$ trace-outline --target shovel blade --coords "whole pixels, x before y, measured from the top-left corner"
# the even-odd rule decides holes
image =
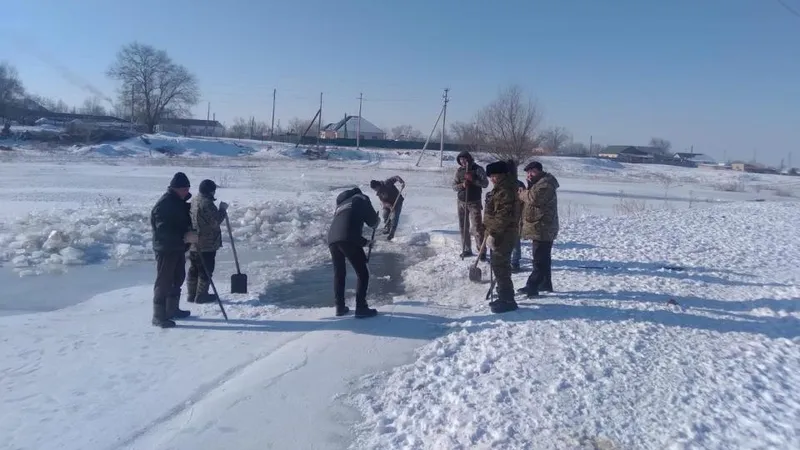
[[[470,266],[469,271],[469,280],[475,282],[480,282],[482,278],[482,272],[480,268],[476,266]]]
[[[233,274],[230,281],[232,294],[242,294],[247,293],[247,274]]]

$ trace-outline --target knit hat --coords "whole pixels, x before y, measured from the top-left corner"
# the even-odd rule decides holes
[[[188,177],[182,172],[178,172],[177,171],[170,182],[169,188],[190,188],[190,183]]]
[[[537,161],[532,161],[525,166],[524,171],[527,172],[535,169],[536,170],[543,171],[543,167],[541,163]]]
[[[382,184],[380,181],[376,180],[371,180],[370,185],[371,188],[374,189],[378,189],[381,185]]]
[[[207,195],[213,195],[217,188],[216,183],[212,180],[206,179],[200,182],[199,189],[199,193]]]
[[[491,163],[486,166],[486,172],[487,176],[498,174],[504,174],[508,173],[508,164],[504,161],[498,161]]]

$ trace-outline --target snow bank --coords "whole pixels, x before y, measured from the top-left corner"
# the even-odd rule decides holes
[[[368,418],[369,438],[358,443],[357,448],[437,448],[457,449],[480,448],[532,448],[568,449],[583,448],[682,448],[700,445],[704,448],[736,448],[749,447],[796,448],[800,443],[796,427],[800,403],[790,387],[800,384],[800,356],[796,342],[786,339],[771,341],[740,334],[730,341],[716,333],[702,332],[685,335],[675,330],[636,322],[612,323],[579,321],[566,328],[561,320],[550,320],[556,313],[547,309],[516,314],[505,321],[459,323],[460,330],[421,348],[417,361],[394,372],[385,380],[374,380],[373,392],[359,398]]]
[[[120,262],[152,259],[151,242],[152,238],[148,209],[132,212],[126,207],[116,205],[108,208],[90,208],[52,212],[37,212],[0,227],[0,261],[10,262],[19,273],[26,275],[61,270],[70,265],[81,265],[110,260]],[[309,247],[324,241],[331,211],[321,206],[329,203],[321,201],[302,203],[284,200],[278,200],[242,205],[231,204],[230,218],[235,238],[252,247],[282,245],[298,247]],[[223,245],[229,245],[226,238]]]
[[[107,143],[85,146],[73,146],[69,151],[74,154],[89,156],[122,157],[161,155],[179,156],[210,156],[227,157],[249,155],[257,152],[254,148],[236,141],[210,138],[188,137],[182,137],[172,133],[160,133],[149,135],[144,135],[116,143]]]
[[[680,215],[667,210],[609,218],[588,216],[564,226],[553,255],[555,293],[535,300],[520,299],[520,311],[492,317],[483,299],[486,286],[454,281],[466,279],[466,264],[449,251],[406,270],[407,285],[419,298],[463,311],[451,325],[453,332],[421,348],[414,363],[362,379],[352,400],[366,417],[354,448],[447,449],[488,448],[800,448],[797,420],[800,415],[800,399],[794,386],[800,386],[800,234],[800,212],[791,204],[744,202],[684,210]],[[516,287],[521,287],[528,273],[513,276]],[[531,252],[524,247],[523,263]]]

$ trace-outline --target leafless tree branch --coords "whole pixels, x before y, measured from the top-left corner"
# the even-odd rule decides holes
[[[482,109],[478,114],[476,122],[481,137],[489,148],[491,154],[501,160],[513,160],[518,164],[530,157],[538,146],[540,140],[538,130],[542,118],[539,110],[532,98],[525,98],[521,87],[515,85],[501,91],[497,99]]]
[[[183,66],[174,63],[165,51],[156,49],[151,46],[135,42],[125,46],[118,52],[116,61],[107,72],[108,76],[122,83],[119,93],[119,100],[129,111],[132,102],[138,119],[145,123],[151,133],[161,119],[167,117],[181,117],[190,116],[190,108],[199,102],[199,88],[195,77]]]

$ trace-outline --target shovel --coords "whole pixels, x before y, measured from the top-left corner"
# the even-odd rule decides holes
[[[232,275],[230,281],[232,294],[242,294],[247,293],[247,288],[248,280],[246,274],[241,273],[238,259],[228,215],[226,213],[225,218],[226,225],[230,240],[235,262],[237,273]]]
[[[201,263],[204,272],[209,280],[211,286],[215,296],[218,304],[226,322],[228,321],[228,317],[222,303],[214,282],[207,268],[204,260],[201,255],[199,259]]]
[[[485,248],[487,239],[488,239],[488,233],[484,238],[475,261],[469,268],[469,280],[475,282],[480,282],[482,278],[482,272],[478,265],[480,260],[480,256],[483,252]]]
[[[366,262],[369,262],[375,239],[375,234],[377,227],[373,228],[371,239],[369,243],[367,256],[366,257]]]

